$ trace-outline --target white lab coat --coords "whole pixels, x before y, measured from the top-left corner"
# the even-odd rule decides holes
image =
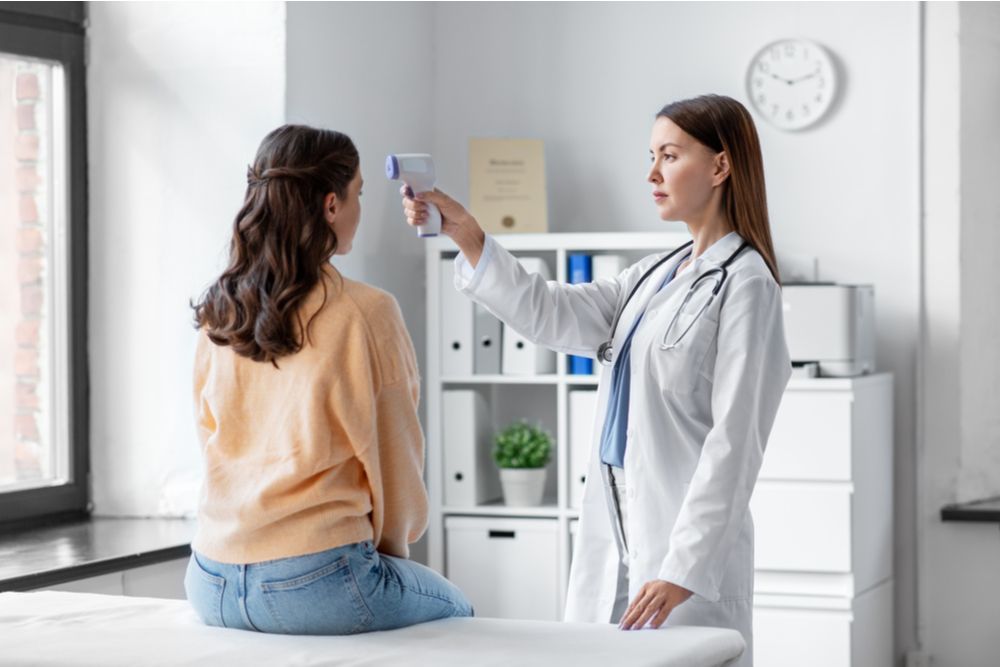
[[[675,349],[661,350],[661,338],[694,279],[709,268],[722,265],[744,240],[734,232],[716,242],[659,293],[657,289],[684,252],[662,265],[644,282],[625,308],[614,336],[613,349],[617,353],[639,312],[647,311],[632,340],[629,421],[624,467],[628,493],[629,600],[649,581],[661,578],[693,591],[694,595],[671,613],[666,625],[703,625],[738,629],[749,647],[738,665],[752,665],[753,524],[748,507],[770,430],[791,370],[784,333],[780,290],[760,255],[749,247],[731,264],[722,291]],[[570,286],[529,274],[492,238],[488,236],[483,254],[474,272],[461,254],[456,261],[455,286],[529,340],[565,353],[592,357],[607,338],[616,311],[642,275],[663,253],[646,257],[614,278]],[[611,366],[601,370],[590,463],[570,577],[565,620],[610,623],[618,579],[619,560],[599,467],[599,444],[611,383]],[[696,296],[680,315],[670,339],[687,327],[703,300]]]

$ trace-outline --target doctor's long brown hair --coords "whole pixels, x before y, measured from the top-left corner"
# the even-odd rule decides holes
[[[663,107],[656,117],[667,117],[685,132],[715,152],[726,152],[729,160],[730,174],[724,185],[723,203],[724,211],[736,232],[748,242],[762,256],[776,281],[781,284],[773,246],[769,223],[762,156],[758,135],[752,118],[744,106],[732,98],[716,95],[705,95],[698,97],[674,102]]]
[[[324,215],[323,206],[326,195],[331,192],[344,199],[359,166],[359,153],[350,138],[338,132],[297,125],[283,125],[267,135],[258,149],[253,165],[248,168],[246,196],[233,225],[228,267],[194,305],[196,327],[205,327],[208,337],[218,345],[230,345],[236,353],[256,361],[271,362],[301,350],[308,325],[301,322],[300,305],[321,279],[322,267],[337,250],[337,237]]]

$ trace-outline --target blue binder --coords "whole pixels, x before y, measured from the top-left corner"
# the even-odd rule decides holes
[[[585,254],[569,254],[568,259],[568,282],[572,284],[590,282],[592,278],[592,256]],[[568,358],[569,374],[593,375],[593,359],[585,357],[570,355]]]

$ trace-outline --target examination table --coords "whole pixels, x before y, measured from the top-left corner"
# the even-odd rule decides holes
[[[111,667],[144,665],[210,665],[248,667],[255,665],[351,665],[474,667],[490,665],[608,667],[612,665],[690,667],[724,666],[743,652],[744,640],[735,630],[695,627],[683,627],[623,632],[611,625],[473,618],[448,619],[391,631],[337,637],[274,635],[202,626],[186,601],[79,593],[41,591],[0,593],[0,665],[74,667],[78,666]]]

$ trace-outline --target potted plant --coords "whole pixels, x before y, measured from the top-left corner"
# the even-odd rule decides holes
[[[531,426],[524,420],[509,425],[495,436],[494,459],[499,468],[505,504],[509,506],[536,506],[541,504],[545,485],[546,466],[550,460],[552,444],[552,436],[540,427]]]

